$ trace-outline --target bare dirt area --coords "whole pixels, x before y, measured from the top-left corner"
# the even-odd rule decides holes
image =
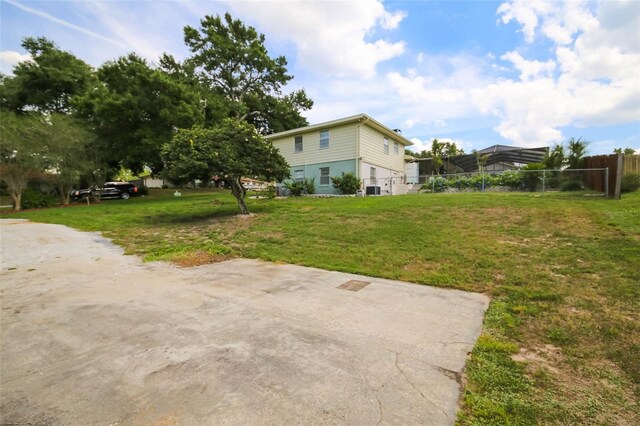
[[[184,269],[164,263],[142,264],[137,257],[122,255],[122,250],[96,234],[82,233],[63,226],[40,224],[17,220],[4,220],[0,222],[1,253],[0,291],[1,305],[0,424],[377,424],[454,424],[460,388],[460,378],[467,356],[479,334],[488,298],[482,295],[290,265],[239,259]]]

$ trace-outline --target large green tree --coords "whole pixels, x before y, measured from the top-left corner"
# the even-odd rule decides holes
[[[92,156],[86,153],[92,149],[94,136],[87,128],[84,123],[68,115],[60,114],[53,114],[43,118],[43,124],[42,141],[43,145],[42,152],[47,174],[54,185],[63,205],[68,205],[70,201],[70,191],[79,184],[80,180],[100,168],[100,163]]]
[[[211,129],[202,128],[182,129],[175,134],[171,142],[163,147],[163,159],[166,166],[165,175],[171,180],[177,182],[188,182],[198,179],[207,181],[215,175],[224,177],[238,203],[241,214],[250,214],[245,202],[246,191],[241,182],[241,177],[249,177],[272,181],[281,181],[289,176],[289,166],[271,142],[263,138],[252,125],[238,119],[225,119],[218,127]]]
[[[41,175],[45,165],[41,140],[45,134],[40,114],[29,114],[19,115],[4,111],[0,123],[0,170],[0,179],[5,183],[15,211],[21,210],[22,193],[27,187],[30,180]]]
[[[98,71],[99,84],[81,96],[76,98],[74,104],[80,115],[86,118],[91,125],[98,138],[98,148],[109,154],[109,166],[116,169],[123,166],[139,173],[147,166],[155,172],[160,171],[163,166],[160,156],[161,146],[170,140],[177,128],[189,128],[204,121],[204,107],[197,90],[161,70],[152,67],[143,59],[132,53],[114,61],[105,63]]]
[[[20,210],[22,193],[32,180],[48,181],[55,187],[63,205],[69,204],[69,191],[79,182],[82,177],[93,172],[97,168],[92,157],[87,155],[88,149],[91,145],[93,136],[86,128],[83,123],[66,114],[42,114],[35,112],[24,114],[17,114],[5,111],[0,122],[0,137],[2,141],[0,148],[0,179],[6,183],[15,210]]]
[[[219,16],[207,16],[201,21],[199,30],[189,26],[184,28],[184,40],[193,55],[185,61],[185,68],[192,71],[204,85],[219,93],[229,104],[229,116],[250,122],[264,134],[306,125],[307,121],[299,112],[312,108],[312,102],[303,90],[295,91],[287,95],[282,95],[282,90],[293,77],[287,73],[287,62],[284,56],[270,57],[264,44],[265,36],[259,33],[252,27],[247,27],[239,20],[235,20],[227,13],[223,18]]]
[[[53,42],[45,38],[34,38],[28,37],[23,40],[22,45],[31,56],[31,60],[20,62],[13,68],[13,76],[4,76],[0,85],[0,102],[3,108],[22,113],[35,110],[40,112],[59,113],[70,113],[71,99],[75,96],[83,93],[94,84],[95,80],[92,68],[87,64],[70,53],[59,49]]]

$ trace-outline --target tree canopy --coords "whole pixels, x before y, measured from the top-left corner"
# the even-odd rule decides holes
[[[628,147],[624,148],[615,148],[614,150],[614,154],[633,155],[635,154],[635,149]]]
[[[300,111],[310,109],[313,103],[307,96],[304,90],[295,91],[287,95],[282,95],[282,89],[293,77],[287,73],[287,62],[285,56],[270,57],[264,44],[265,36],[259,33],[251,26],[247,27],[239,20],[234,20],[228,13],[223,16],[206,16],[201,20],[199,30],[187,25],[184,30],[184,40],[193,55],[185,61],[184,68],[191,71],[203,84],[223,96],[229,103],[230,117],[242,119],[254,125],[264,134],[306,125],[307,121],[300,115]]]
[[[114,61],[108,62],[98,69],[97,75],[100,84],[76,98],[74,104],[79,114],[88,120],[99,139],[97,149],[105,150],[111,157],[110,166],[116,169],[123,166],[140,173],[146,165],[156,172],[162,170],[163,166],[160,157],[161,146],[170,140],[175,128],[185,128],[204,123],[204,111],[200,106],[198,93],[188,86],[157,69],[152,68],[145,60],[134,54],[130,54]]]
[[[31,60],[20,62],[13,68],[13,76],[3,78],[0,93],[0,100],[2,107],[19,113],[23,113],[32,110],[43,112],[70,113],[71,99],[75,96],[85,92],[95,81],[95,77],[90,66],[70,53],[61,50],[51,41],[45,38],[28,38],[23,39],[22,46],[31,54]]]
[[[289,176],[289,166],[276,148],[259,134],[253,126],[241,120],[235,119],[225,119],[221,125],[213,129],[202,128],[182,129],[177,132],[170,143],[166,144],[163,149],[163,159],[167,167],[166,176],[173,181],[184,183],[197,179],[208,181],[214,176],[221,176],[228,184],[237,200],[242,214],[249,214],[245,201],[246,191],[241,182],[241,177],[250,177],[270,181],[281,181]]]

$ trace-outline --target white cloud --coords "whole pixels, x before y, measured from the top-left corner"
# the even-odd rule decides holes
[[[501,15],[501,19],[504,24],[509,24],[512,20],[516,21],[522,25],[521,31],[527,42],[533,42],[536,30],[539,24],[539,17],[548,13],[553,9],[553,4],[546,0],[512,0],[514,1],[504,3],[500,5],[497,12]]]
[[[640,8],[630,2],[601,2],[596,12],[590,11],[591,4],[583,2],[545,2],[515,0],[501,5],[497,11],[505,24],[513,20],[519,23],[526,42],[531,43],[537,37],[545,37],[555,45],[555,57],[544,61],[526,59],[517,51],[506,52],[501,58],[512,63],[520,72],[520,81],[498,80],[485,87],[478,87],[469,93],[481,112],[499,117],[502,122],[494,129],[502,136],[520,146],[545,145],[565,138],[561,131],[563,126],[607,125],[637,121],[640,116],[640,44],[637,30],[640,26]]]
[[[409,119],[417,126],[418,122],[423,130],[428,131],[446,126],[446,121],[451,118],[479,115],[477,110],[469,99],[470,90],[487,85],[491,81],[487,75],[488,65],[486,59],[465,54],[455,55],[441,55],[433,56],[424,54],[423,63],[419,69],[409,69],[403,73],[395,71],[387,73],[385,81],[380,82],[376,87],[385,87],[392,92],[389,98],[394,100],[394,110],[405,115],[404,120]]]
[[[18,52],[12,51],[6,50],[8,51],[0,51],[0,72],[7,74],[11,74],[13,69],[17,64],[21,62],[30,60],[31,56],[28,54],[22,54]]]
[[[523,82],[542,75],[548,75],[552,73],[556,67],[556,63],[552,60],[542,62],[535,60],[529,61],[525,59],[516,51],[511,51],[501,56],[501,59],[511,62],[520,72],[520,77]]]
[[[467,141],[446,137],[439,137],[436,136],[423,139],[415,138],[409,139],[415,144],[407,148],[414,152],[418,153],[424,150],[429,151],[431,150],[432,144],[433,139],[438,139],[439,142],[444,143],[455,143],[458,149],[463,149],[465,153],[471,153],[473,146]]]
[[[402,20],[407,17],[406,12],[400,11],[393,13],[388,12],[384,10],[382,16],[380,19],[381,25],[383,29],[388,30],[396,29],[399,25]]]
[[[404,54],[406,46],[404,41],[391,42],[381,38],[371,41],[367,41],[378,27],[388,30],[396,28],[406,15],[403,11],[392,13],[386,10],[381,1],[365,1],[334,2],[330,1],[316,2],[293,1],[282,3],[278,8],[272,2],[228,2],[229,7],[244,17],[249,17],[258,23],[261,31],[268,33],[270,37],[293,43],[296,47],[298,65],[320,74],[343,77],[350,76],[357,76],[361,78],[371,78],[375,76],[377,64]]]

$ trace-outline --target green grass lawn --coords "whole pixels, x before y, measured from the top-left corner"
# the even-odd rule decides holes
[[[640,424],[640,192],[616,201],[577,195],[555,194],[424,194],[390,197],[316,199],[248,200],[254,218],[238,219],[236,201],[226,192],[183,192],[183,197],[173,197],[171,191],[153,191],[149,197],[11,214],[2,213],[2,217],[22,217],[41,222],[65,224],[86,231],[99,231],[127,250],[148,260],[169,260],[185,266],[211,262],[231,257],[250,257],[486,293],[492,297],[483,332],[468,363],[463,408],[458,420],[459,424],[533,424],[537,423],[588,424]]]

